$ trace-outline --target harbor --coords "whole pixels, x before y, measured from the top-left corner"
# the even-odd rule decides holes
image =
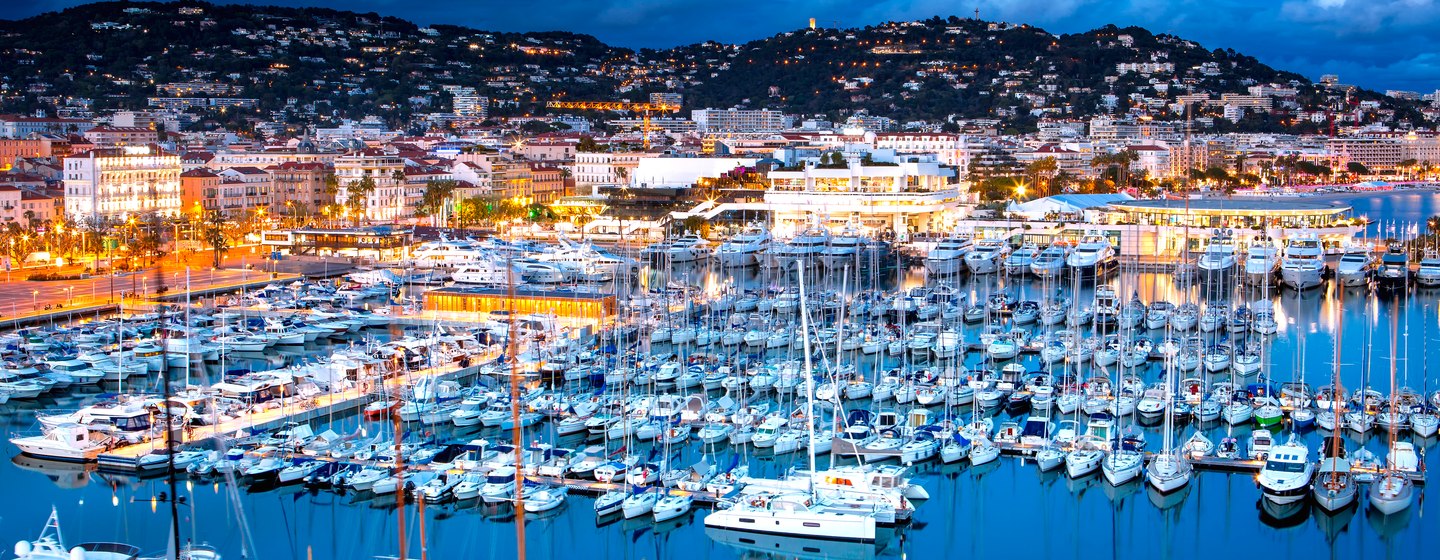
[[[706,557],[726,558],[762,551],[783,556],[860,558],[996,553],[983,539],[940,539],[954,523],[1006,532],[1005,502],[1024,498],[1046,534],[1081,540],[1095,530],[1120,551],[1170,542],[1161,528],[1185,524],[1242,538],[1290,537],[1328,547],[1347,541],[1419,548],[1427,463],[1435,459],[1435,390],[1423,358],[1440,300],[1408,266],[1404,283],[1385,282],[1378,261],[1359,283],[1341,276],[1344,256],[1305,252],[1305,235],[1292,235],[1263,252],[1216,229],[1190,262],[1121,256],[1102,235],[1050,244],[1061,260],[1056,274],[1035,266],[1045,252],[1024,237],[946,236],[915,256],[850,233],[815,230],[785,241],[673,239],[645,246],[440,239],[415,246],[410,259],[337,279],[263,278],[187,298],[182,294],[33,323],[10,340],[12,359],[64,365],[76,357],[102,371],[142,362],[119,382],[77,383],[26,396],[35,374],[9,381],[6,422],[15,438],[99,416],[103,402],[117,402],[147,420],[137,427],[112,419],[86,426],[99,446],[76,462],[37,451],[15,454],[9,467],[42,476],[79,501],[56,510],[65,519],[135,510],[130,542],[164,520],[171,460],[193,517],[192,542],[242,556],[395,557],[398,534],[433,551],[485,541],[498,556],[514,545],[516,476],[523,479],[528,553],[570,547],[572,538],[613,555],[678,554],[703,542]],[[794,494],[818,482],[816,516],[850,515],[874,527],[861,542],[717,529],[711,520]],[[1327,475],[1315,472],[1323,449],[1346,449],[1346,480],[1357,498],[1329,510],[1308,497]],[[1275,498],[1261,481],[1279,468],[1272,454],[1294,448],[1306,473],[1301,500]],[[1386,514],[1368,499],[1377,486],[1400,482],[1417,495],[1406,507]],[[1325,269],[1312,284],[1281,269],[1305,255]],[[344,525],[365,528],[360,539],[315,539]],[[1169,487],[1154,476],[1183,463],[1186,481]],[[183,419],[165,456],[167,410]],[[880,476],[895,488],[833,486]],[[236,519],[217,531],[201,517]],[[174,379],[164,398],[160,372]]]

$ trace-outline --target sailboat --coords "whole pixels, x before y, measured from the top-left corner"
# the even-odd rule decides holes
[[[1418,472],[1419,460],[1413,443],[1397,441],[1397,423],[1392,423],[1388,428],[1389,442],[1389,451],[1386,456],[1386,465],[1382,475],[1371,485],[1369,496],[1370,505],[1377,511],[1385,515],[1395,514],[1408,509],[1414,500],[1414,483],[1410,477],[1411,473]],[[1391,378],[1390,409],[1395,410],[1397,406],[1396,365],[1399,332],[1397,327],[1400,310],[1398,293],[1393,297],[1396,305],[1391,314],[1391,359],[1390,374]]]
[[[796,267],[800,288],[801,336],[804,342],[803,346],[807,401],[806,423],[811,445],[808,445],[811,482],[809,491],[792,491],[786,490],[746,495],[737,500],[721,502],[718,509],[707,515],[704,521],[706,528],[758,533],[788,537],[873,543],[876,539],[877,518],[874,512],[856,508],[843,512],[830,508],[814,491],[815,456],[814,380],[811,361],[809,316],[805,292],[804,265]]]
[[[1312,495],[1317,505],[1326,512],[1334,512],[1346,508],[1355,502],[1358,491],[1358,485],[1352,474],[1352,466],[1345,449],[1345,444],[1340,435],[1340,430],[1332,429],[1332,433],[1322,444],[1321,459],[1318,469],[1318,474],[1313,484]],[[1338,411],[1341,407],[1341,394],[1339,381],[1341,348],[1339,339],[1344,330],[1338,308],[1344,304],[1343,289],[1339,301],[1331,307],[1331,313],[1336,325],[1335,331],[1336,337],[1332,387],[1338,389],[1331,391],[1331,410]]]
[[[1174,445],[1174,414],[1165,414],[1165,421],[1162,452],[1154,456],[1144,472],[1147,484],[1164,494],[1176,491],[1188,484],[1192,475],[1192,467],[1190,463]],[[1176,376],[1175,365],[1175,356],[1167,357],[1167,371],[1165,377],[1166,385],[1164,393],[1167,404],[1175,398],[1174,380]]]

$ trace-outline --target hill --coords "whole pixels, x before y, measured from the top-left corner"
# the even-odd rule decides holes
[[[683,92],[687,107],[767,107],[840,119],[858,110],[903,121],[989,118],[1024,127],[1041,117],[1079,118],[1140,108],[1161,118],[1177,118],[1181,95],[1248,95],[1252,85],[1282,90],[1278,105],[1262,112],[1251,106],[1232,127],[1244,130],[1313,130],[1323,125],[1314,112],[1359,112],[1364,120],[1424,122],[1416,104],[1363,90],[1336,91],[1230,50],[1210,50],[1179,37],[1111,26],[1077,34],[1055,35],[1036,27],[949,17],[912,22],[891,22],[854,29],[804,29],[736,45],[709,42],[670,49],[637,51],[609,46],[588,35],[563,32],[501,33],[450,25],[420,26],[400,18],[325,9],[217,5],[188,1],[171,3],[103,2],[0,24],[0,53],[14,64],[0,66],[0,111],[69,110],[103,110],[145,107],[159,86],[183,81],[232,85],[229,96],[256,99],[253,110],[190,109],[215,124],[236,125],[262,120],[312,124],[373,114],[403,126],[416,114],[448,110],[454,87],[471,87],[492,100],[492,115],[543,114],[548,99],[641,99],[649,92]],[[1219,117],[1223,108],[1213,103],[1207,111]]]

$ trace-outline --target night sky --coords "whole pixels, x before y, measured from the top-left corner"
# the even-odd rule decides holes
[[[922,19],[936,15],[969,17],[978,6],[982,19],[1034,24],[1054,33],[1080,32],[1107,24],[1134,25],[1200,42],[1206,48],[1232,48],[1278,68],[1298,72],[1315,79],[1326,73],[1340,74],[1342,82],[1379,90],[1404,89],[1428,93],[1440,88],[1440,34],[1434,31],[1440,23],[1440,0],[724,0],[548,0],[541,2],[505,0],[304,0],[242,3],[321,6],[398,16],[421,24],[448,23],[488,30],[515,31],[564,30],[590,34],[614,46],[661,48],[710,40],[742,42],[805,26],[811,16],[824,26],[857,27],[886,21]],[[19,18],[85,3],[72,0],[9,0],[7,16]]]

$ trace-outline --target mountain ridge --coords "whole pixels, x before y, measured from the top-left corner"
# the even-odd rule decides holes
[[[492,114],[503,117],[543,114],[546,99],[644,99],[649,92],[684,93],[686,107],[763,107],[839,120],[858,111],[905,121],[941,123],[962,119],[993,119],[1025,128],[1040,118],[1082,119],[1098,115],[1132,113],[1177,120],[1182,94],[1246,95],[1251,86],[1275,85],[1286,93],[1273,109],[1243,108],[1232,124],[1220,123],[1221,129],[1308,132],[1324,129],[1323,113],[1357,113],[1356,121],[1430,125],[1418,104],[1358,88],[1337,91],[1230,49],[1206,49],[1193,41],[1136,27],[1106,26],[1081,33],[1053,34],[1035,26],[952,17],[883,23],[847,29],[805,28],[736,44],[709,41],[665,49],[630,49],[608,45],[591,35],[566,31],[495,32],[448,24],[422,26],[399,17],[331,9],[177,2],[99,2],[17,20],[0,20],[0,52],[18,63],[0,71],[0,110],[31,112],[78,98],[92,98],[98,111],[144,107],[158,84],[198,80],[230,83],[257,100],[255,110],[204,115],[214,123],[240,126],[269,116],[297,124],[376,114],[401,124],[418,114],[449,109],[451,96],[438,90],[443,86],[471,87],[492,101]],[[1196,112],[1199,117],[1224,117],[1223,108],[1212,103]]]

